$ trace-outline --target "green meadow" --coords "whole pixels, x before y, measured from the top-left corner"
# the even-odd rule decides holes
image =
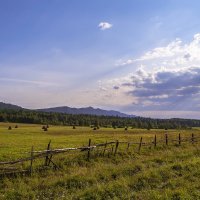
[[[11,199],[15,200],[32,199],[67,199],[106,199],[150,199],[200,199],[200,151],[199,146],[200,142],[195,144],[185,143],[178,145],[176,141],[170,142],[167,147],[164,142],[159,142],[165,138],[165,133],[168,134],[169,139],[177,139],[179,132],[182,137],[190,138],[192,133],[196,136],[200,136],[200,130],[196,128],[189,130],[156,130],[134,129],[128,128],[127,131],[122,128],[101,128],[97,130],[87,127],[76,127],[76,128],[64,126],[50,126],[48,131],[43,131],[41,125],[22,124],[18,124],[18,128],[14,128],[16,124],[0,123],[0,162],[14,160],[29,156],[32,145],[35,150],[45,150],[49,141],[51,140],[51,148],[79,147],[88,145],[88,141],[90,138],[93,144],[118,140],[126,142],[139,142],[142,136],[144,142],[152,142],[156,133],[158,143],[155,149],[153,144],[150,146],[142,146],[141,151],[138,153],[138,144],[131,145],[127,151],[127,144],[120,144],[116,156],[115,156],[106,151],[104,156],[100,155],[96,150],[91,151],[91,157],[89,161],[87,159],[87,152],[72,151],[53,156],[53,161],[59,166],[59,170],[54,170],[51,166],[41,171],[45,159],[34,160],[33,167],[33,172],[32,176],[26,175],[14,175],[16,177],[2,176],[0,182],[0,199],[4,200]],[[17,165],[18,168],[28,168],[31,162],[26,162],[25,164]],[[7,130],[10,125],[13,130]]]

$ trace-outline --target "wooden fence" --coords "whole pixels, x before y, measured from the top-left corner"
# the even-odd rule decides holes
[[[153,139],[148,137],[149,141],[145,143],[143,137],[139,137],[139,141],[112,141],[93,145],[91,140],[90,138],[87,146],[69,148],[55,149],[51,149],[51,140],[48,144],[46,150],[39,151],[35,151],[33,145],[31,148],[31,152],[25,152],[31,154],[29,155],[31,156],[12,161],[8,161],[0,162],[0,176],[19,173],[27,173],[31,175],[32,175],[33,171],[33,161],[37,159],[44,159],[44,166],[50,166],[51,163],[54,168],[55,169],[59,169],[58,165],[52,160],[53,156],[59,154],[74,151],[86,152],[86,159],[89,161],[91,158],[91,151],[96,149],[97,151],[96,155],[101,156],[105,156],[106,152],[107,152],[108,157],[111,155],[116,156],[118,149],[120,145],[126,145],[124,149],[125,151],[129,151],[130,147],[134,145],[135,145],[136,149],[136,152],[140,152],[142,147],[145,146],[153,147],[155,148],[159,145],[166,145],[164,146],[173,145],[180,145],[183,143],[188,143],[193,144],[197,143],[200,139],[200,136],[194,136],[194,134],[193,134],[189,137],[181,137],[180,133],[177,138],[169,138],[169,134],[165,134],[163,138],[158,139],[157,135],[155,135]],[[23,169],[19,170],[12,166],[20,163],[24,163],[26,162],[30,162],[28,169]]]

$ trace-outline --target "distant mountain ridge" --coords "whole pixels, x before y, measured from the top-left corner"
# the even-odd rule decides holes
[[[4,109],[8,109],[17,110],[24,109],[22,107],[15,105],[6,103],[0,102],[0,108],[1,110]]]
[[[68,114],[82,114],[95,115],[102,116],[100,115],[107,116],[111,116],[128,117],[137,117],[134,115],[130,115],[122,113],[117,111],[111,110],[105,110],[97,108],[90,107],[78,108],[73,108],[65,106],[61,107],[57,107],[41,109],[38,109],[38,111],[49,112],[63,113]]]
[[[94,115],[101,116],[111,116],[128,117],[137,117],[134,115],[130,115],[122,113],[117,111],[111,110],[105,110],[97,108],[90,107],[78,108],[73,108],[66,106],[62,106],[60,107],[45,108],[39,109],[35,109],[35,111],[48,112],[58,113],[69,114],[75,114],[73,115],[80,114]],[[16,105],[0,102],[0,107],[1,111],[3,109],[22,110],[20,109],[32,110],[30,109],[23,108],[21,107]]]

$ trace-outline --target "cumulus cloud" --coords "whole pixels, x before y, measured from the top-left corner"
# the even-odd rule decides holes
[[[150,60],[160,58],[174,57],[172,56],[176,55],[177,57],[177,54],[183,53],[184,49],[184,45],[183,47],[182,42],[181,40],[177,38],[177,39],[169,44],[165,47],[159,47],[147,52],[137,60]]]
[[[107,22],[100,22],[98,26],[101,30],[104,30],[112,28],[113,25]]]
[[[127,65],[129,65],[135,63],[143,63],[148,64],[148,66],[156,67],[164,66],[173,68],[175,67],[177,68],[191,66],[200,66],[200,33],[196,34],[195,34],[191,42],[187,43],[185,43],[180,39],[178,38],[171,42],[165,46],[159,47],[157,47],[149,51],[137,58],[130,58],[126,60],[122,60],[122,58],[117,64],[122,66]]]
[[[148,51],[139,57],[126,59],[126,60],[121,59],[117,60],[116,65],[124,66],[129,65],[127,68],[117,68],[118,69],[123,69],[123,76],[105,82],[105,87],[108,88],[107,92],[114,92],[114,93],[121,104],[121,111],[138,114],[139,116],[141,112],[143,116],[172,117],[189,117],[200,118],[200,114],[197,113],[200,111],[200,40],[200,34],[195,34],[193,38],[190,42],[186,43],[180,39],[176,39],[165,46],[161,47],[157,47]],[[125,69],[127,69],[127,75],[125,75]],[[128,101],[122,101],[122,99],[127,100]]]
[[[186,68],[178,70],[173,70],[161,69],[157,71],[153,72],[148,72],[143,69],[137,70],[135,74],[131,76],[131,81],[122,83],[124,84],[121,85],[130,89],[128,93],[138,100],[132,105],[129,107],[136,107],[142,110],[184,110],[182,111],[189,110],[200,110],[200,106],[199,102],[200,96],[200,67],[192,67],[190,68]]]

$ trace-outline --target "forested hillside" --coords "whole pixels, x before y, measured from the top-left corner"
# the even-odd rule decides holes
[[[110,116],[106,116],[84,115],[77,115],[57,113],[50,113],[34,111],[26,110],[22,109],[18,110],[5,109],[0,111],[0,122],[28,123],[43,124],[65,125],[76,126],[89,126],[94,125],[92,126],[114,127],[112,128],[123,127],[141,128],[150,129],[154,128],[165,129],[175,129],[183,128],[200,127],[200,120],[186,119],[155,119],[138,117],[134,118],[126,118]]]

